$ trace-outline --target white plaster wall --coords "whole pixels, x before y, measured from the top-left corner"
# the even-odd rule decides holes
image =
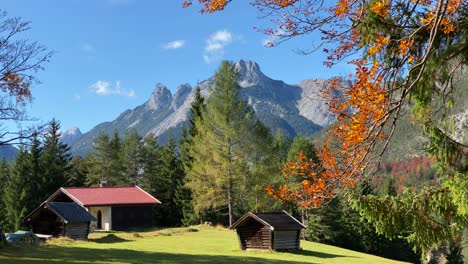
[[[112,229],[112,220],[111,213],[112,208],[110,207],[88,207],[90,208],[86,208],[90,214],[94,216],[97,220],[97,213],[100,209],[101,212],[102,218],[102,229],[108,231]],[[95,230],[97,227],[97,221],[93,221],[91,223],[91,229]]]

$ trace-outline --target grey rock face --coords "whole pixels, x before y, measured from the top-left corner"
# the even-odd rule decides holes
[[[172,101],[172,95],[169,89],[164,85],[160,83],[159,82],[156,86],[155,90],[154,90],[146,104],[147,107],[154,110],[158,110],[165,107],[166,106],[170,105]]]
[[[81,138],[83,134],[81,132],[79,128],[75,127],[73,127],[62,133],[60,139],[61,142],[70,146],[80,139]]]
[[[183,105],[186,100],[192,89],[191,85],[189,84],[181,84],[177,89],[172,102],[172,107],[173,105],[174,110],[178,108]]]
[[[240,60],[239,62],[235,63],[234,67],[239,73],[239,85],[244,88],[259,84],[269,80],[269,78],[264,75],[260,70],[259,64],[255,63],[257,62]]]
[[[241,95],[256,112],[258,118],[275,133],[279,129],[283,130],[288,136],[293,137],[299,133],[310,135],[335,121],[334,116],[328,113],[327,107],[318,94],[321,83],[310,80],[306,80],[296,85],[290,85],[278,80],[273,80],[262,73],[258,64],[252,61],[239,60],[234,66],[239,73],[239,84],[242,88]],[[111,134],[115,131],[122,135],[127,131],[135,129],[143,136],[153,132],[163,144],[171,132],[177,138],[182,127],[186,125],[192,103],[194,99],[195,91],[189,84],[183,84],[178,87],[174,95],[170,91],[165,85],[158,83],[155,89],[146,103],[131,110],[126,111],[113,121],[101,123],[86,133],[72,145],[72,153],[77,154],[84,154],[92,149],[92,142],[97,135],[102,132]],[[207,99],[214,84],[213,76],[199,84],[203,96]]]

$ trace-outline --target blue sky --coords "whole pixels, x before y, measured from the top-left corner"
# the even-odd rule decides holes
[[[263,47],[266,36],[253,28],[268,25],[268,20],[259,20],[257,11],[245,0],[234,1],[224,12],[201,15],[198,11],[198,7],[186,9],[181,7],[183,0],[150,1],[136,0],[50,0],[46,1],[28,0],[16,0],[2,2],[2,8],[10,16],[19,16],[31,23],[31,29],[21,36],[37,41],[55,52],[50,63],[45,64],[45,70],[37,74],[40,84],[34,86],[32,91],[34,100],[28,108],[30,115],[46,122],[54,117],[61,121],[63,130],[77,125],[84,133],[101,122],[112,120],[125,110],[133,108],[145,102],[158,82],[164,83],[173,93],[180,83],[195,84],[213,75],[221,59],[237,60],[248,59],[256,61],[266,75],[293,84],[307,78],[326,78],[331,76],[347,74],[349,70],[346,66],[329,69],[323,66],[324,55],[320,52],[306,56],[297,54],[295,50],[308,48],[319,40],[312,37],[294,39],[274,48]]]

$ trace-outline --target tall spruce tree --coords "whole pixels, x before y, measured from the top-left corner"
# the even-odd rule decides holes
[[[25,147],[21,147],[17,155],[11,171],[11,175],[6,183],[4,195],[4,200],[3,198],[6,213],[5,222],[5,229],[8,231],[14,231],[20,229],[21,221],[26,215],[35,206],[33,199],[33,193],[39,191],[31,183],[35,181],[32,179],[30,155]]]
[[[4,226],[6,223],[6,212],[4,198],[4,194],[6,189],[6,185],[10,178],[10,166],[6,161],[4,158],[0,163],[0,248],[4,242],[4,236],[3,229],[4,231]]]
[[[161,147],[159,146],[157,137],[152,133],[150,133],[144,138],[143,143],[143,173],[142,177],[143,179],[142,183],[144,188],[149,192],[157,197],[156,189],[159,184],[158,179],[161,169]]]
[[[245,145],[246,161],[248,162],[249,170],[248,186],[250,186],[250,190],[246,194],[246,200],[248,210],[256,212],[269,210],[274,200],[271,196],[266,193],[264,189],[266,185],[271,184],[278,170],[272,162],[273,156],[273,138],[269,130],[261,121],[257,120],[254,124],[250,132],[249,139],[248,138],[249,144]]]
[[[143,164],[142,185],[145,190],[155,197],[156,197],[161,201],[160,191],[162,182],[160,181],[161,169],[161,147],[159,146],[157,137],[153,133],[149,133],[143,140]],[[161,215],[158,214],[157,209],[160,205],[159,205],[154,209],[153,220],[154,224],[159,225],[161,224]]]
[[[69,163],[69,170],[67,171],[66,178],[66,186],[73,187],[81,187],[86,185],[86,178],[89,173],[89,164],[88,160],[84,159],[80,156],[74,156]]]
[[[291,141],[284,133],[280,128],[278,131],[277,129],[273,142],[273,152],[274,154],[272,158],[272,163],[277,167],[277,171],[279,172],[287,161],[288,153],[292,142]]]
[[[98,185],[102,181],[106,181],[109,186],[126,185],[130,183],[129,179],[124,176],[124,166],[121,157],[121,151],[122,147],[121,140],[116,131],[113,135],[111,139],[107,134],[102,133],[97,136],[93,143],[94,151],[90,153],[88,158],[90,165],[90,171],[86,181],[88,185],[94,186]]]
[[[188,226],[192,225],[196,223],[196,215],[193,208],[192,202],[192,198],[190,189],[186,185],[186,172],[191,166],[191,162],[192,160],[189,153],[189,149],[191,145],[191,137],[184,126],[181,132],[181,136],[179,142],[179,157],[182,170],[182,177],[177,187],[176,192],[175,199],[176,197],[176,203],[179,207],[182,215],[181,222],[183,226]]]
[[[315,145],[308,139],[303,135],[299,133],[293,140],[290,146],[288,151],[287,160],[297,160],[297,155],[301,152],[305,154],[308,158],[309,159],[317,163],[319,162],[315,152]]]
[[[70,161],[69,146],[60,142],[60,123],[53,118],[49,125],[47,133],[44,138],[44,145],[40,161],[42,169],[40,173],[41,174],[39,186],[38,190],[42,196],[41,201],[43,201],[58,189],[66,184],[66,175],[68,168],[68,162]],[[31,155],[35,155],[35,150],[31,149]],[[34,169],[39,164],[32,164]]]
[[[197,86],[195,90],[195,97],[193,102],[192,103],[190,111],[189,127],[189,131],[188,131],[191,137],[193,137],[198,134],[198,131],[196,126],[195,125],[196,120],[203,120],[203,113],[206,107],[205,98],[202,96],[200,86]]]
[[[158,199],[163,203],[155,208],[156,214],[160,216],[159,222],[163,225],[168,226],[180,225],[182,217],[182,212],[180,207],[176,202],[176,191],[182,180],[184,174],[181,163],[177,155],[176,144],[173,135],[170,135],[167,144],[163,146],[161,153],[161,167],[158,187],[156,191]]]
[[[141,175],[143,159],[143,144],[142,137],[138,135],[138,131],[134,130],[131,132],[125,134],[125,138],[122,145],[122,161],[124,166],[125,172],[125,177],[128,178],[133,185],[139,185],[141,180]]]
[[[29,182],[29,186],[33,189],[38,191],[31,193],[31,200],[33,204],[37,206],[42,203],[45,196],[42,192],[44,188],[44,169],[42,157],[43,157],[43,152],[44,148],[42,143],[38,137],[36,133],[31,140],[31,145],[29,149],[30,175]]]
[[[188,131],[183,127],[179,144],[179,156],[184,172],[184,177],[178,187],[176,194],[176,200],[182,211],[182,225],[187,226],[195,224],[197,220],[197,216],[194,210],[192,195],[190,188],[186,185],[188,171],[190,170],[192,166],[193,158],[189,152],[193,145],[193,137],[199,134],[198,133],[195,123],[202,121],[205,108],[205,99],[201,94],[201,90],[198,85],[195,90],[195,98],[191,105]]]
[[[240,97],[240,88],[237,82],[238,75],[231,62],[223,61],[214,78],[214,86],[207,103],[203,119],[195,122],[198,133],[193,139],[194,143],[190,153],[193,158],[192,168],[188,171],[188,185],[192,191],[196,211],[200,212],[206,209],[212,208],[223,209],[227,208],[228,214],[228,223],[232,225],[237,203],[241,201],[241,197],[246,185],[246,167],[241,145],[246,143],[247,136],[251,127],[252,113],[245,102]]]

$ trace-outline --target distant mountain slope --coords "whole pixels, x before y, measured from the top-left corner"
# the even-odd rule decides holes
[[[411,123],[411,113],[409,113],[409,109],[404,109],[402,117],[398,120],[396,129],[392,138],[389,144],[383,160],[385,162],[397,162],[404,161],[411,157],[426,155],[425,146],[426,138],[423,133],[422,127]],[[463,144],[468,145],[468,95],[466,87],[468,87],[468,71],[464,71],[453,83],[460,88],[455,89],[454,100],[454,106],[449,115],[453,117],[454,121],[454,129],[451,137]],[[322,144],[327,136],[327,127],[311,136],[312,141],[318,146]]]
[[[261,72],[259,65],[255,62],[241,60],[234,65],[239,72],[239,84],[242,88],[241,94],[248,103],[256,111],[257,117],[272,130],[282,129],[288,136],[293,137],[298,134],[310,135],[315,132],[332,123],[334,119],[318,96],[320,89],[320,81],[305,80],[297,85],[290,85],[278,80],[271,79]],[[166,141],[169,134],[173,133],[177,138],[181,129],[187,121],[190,107],[193,100],[195,91],[189,84],[181,84],[173,95],[167,87],[159,83],[146,103],[137,107],[132,110],[128,110],[119,115],[115,120],[99,124],[71,145],[73,154],[84,155],[92,149],[92,142],[99,133],[111,133],[115,131],[122,135],[127,131],[135,129],[143,136],[152,133],[158,136],[162,143]],[[208,98],[213,82],[213,76],[199,84],[203,95]]]
[[[0,146],[0,160],[3,160],[10,161],[14,160],[19,150],[15,147],[8,145],[3,145],[5,146]]]

